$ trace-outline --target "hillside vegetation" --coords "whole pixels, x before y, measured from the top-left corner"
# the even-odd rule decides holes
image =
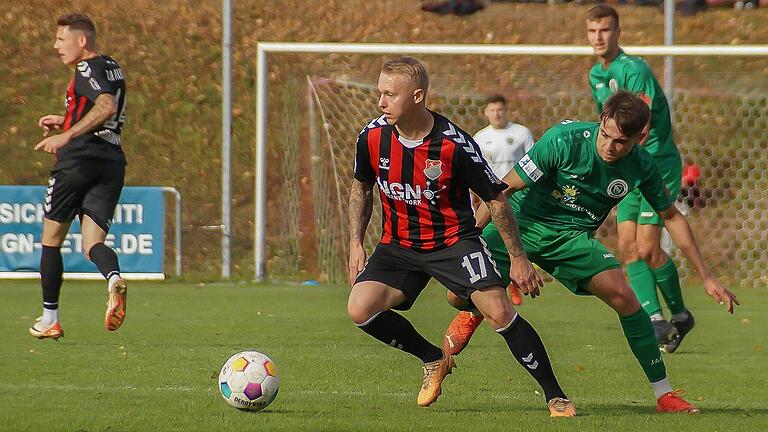
[[[126,71],[128,83],[127,123],[124,129],[124,146],[129,162],[128,185],[166,185],[178,188],[184,197],[184,263],[186,271],[199,275],[217,275],[220,261],[219,234],[202,231],[199,226],[220,223],[221,71],[221,1],[207,0],[27,1],[0,0],[0,96],[4,102],[0,106],[0,184],[42,185],[52,164],[49,156],[31,151],[42,135],[36,125],[40,115],[63,111],[63,96],[71,72],[60,64],[53,47],[56,17],[65,12],[84,11],[96,21],[101,50],[117,59]],[[417,1],[401,0],[382,2],[277,0],[273,1],[235,0],[233,39],[234,118],[233,123],[233,256],[235,276],[250,279],[253,269],[253,178],[255,118],[255,49],[258,41],[338,41],[361,42],[531,43],[585,44],[582,14],[587,7],[568,4],[552,6],[494,2],[487,10],[465,18],[422,13]],[[746,13],[723,9],[677,19],[677,43],[768,44],[768,8]],[[621,7],[624,44],[659,44],[663,42],[663,16],[656,8]],[[768,75],[768,70],[746,72],[756,77]],[[269,204],[280,205],[278,196]],[[280,112],[272,112],[271,118],[279,117]]]

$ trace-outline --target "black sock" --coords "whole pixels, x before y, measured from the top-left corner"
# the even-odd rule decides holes
[[[60,251],[60,247],[47,246],[43,245],[41,255],[40,268],[41,282],[43,294],[43,306],[47,309],[58,309],[59,296],[62,284],[63,270],[63,259]]]
[[[553,371],[544,345],[535,329],[521,316],[517,315],[510,325],[498,333],[503,337],[515,358],[538,383],[544,392],[547,401],[557,397],[567,398],[559,385]]]
[[[94,263],[105,278],[108,279],[114,274],[119,274],[120,270],[118,258],[115,252],[111,248],[107,247],[104,243],[100,242],[95,244],[89,251],[89,258]]]
[[[363,325],[358,325],[363,331],[377,339],[393,347],[400,349],[417,357],[425,363],[435,361],[441,358],[443,354],[441,349],[431,343],[421,336],[407,319],[395,312],[389,310],[380,313]]]

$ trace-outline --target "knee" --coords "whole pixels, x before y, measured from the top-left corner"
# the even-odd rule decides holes
[[[639,249],[640,257],[647,262],[650,268],[653,269],[659,268],[665,264],[668,258],[667,254],[664,251],[659,244],[640,245]]]
[[[637,260],[639,257],[638,245],[634,238],[619,238],[617,242],[617,246],[623,258],[626,262],[631,262]]]
[[[355,324],[359,325],[365,323],[372,316],[367,309],[358,305],[348,304],[347,311],[350,318]]]
[[[347,307],[347,312],[351,320],[356,324],[361,324],[365,322],[369,318],[366,314],[366,310],[367,309],[356,303],[352,302],[352,298],[350,298]]]
[[[499,329],[509,324],[514,317],[516,313],[510,302],[508,305],[503,302],[498,302],[490,305],[481,311],[488,322],[495,329]]]
[[[41,240],[41,244],[45,246],[52,247],[62,247],[65,240],[65,236],[60,236],[57,234],[49,234],[43,233]]]
[[[637,251],[640,259],[644,260],[650,264],[654,257],[656,257],[658,254],[656,250],[658,247],[651,244],[646,244],[642,243],[637,245]]]
[[[610,303],[611,306],[619,315],[624,316],[629,315],[637,311],[640,307],[640,305],[635,294],[629,286],[625,286],[611,296]]]
[[[351,320],[358,325],[363,324],[381,310],[375,310],[374,305],[357,296],[355,296],[353,291],[348,300],[347,312]]]
[[[91,250],[92,252],[94,245],[95,247],[97,243],[84,243],[83,246],[83,250],[82,252],[85,258],[91,261],[92,261],[91,256]]]

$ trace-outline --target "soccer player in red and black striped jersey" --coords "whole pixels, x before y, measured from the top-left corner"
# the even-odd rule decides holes
[[[80,216],[83,254],[93,262],[108,281],[108,297],[105,326],[110,331],[116,330],[122,325],[125,315],[127,288],[125,281],[121,278],[118,257],[112,249],[104,244],[124,182],[126,161],[121,145],[121,135],[126,97],[125,77],[122,70],[115,60],[96,51],[96,27],[87,15],[73,13],[61,16],[57,21],[58,27],[54,46],[64,64],[74,68],[74,75],[67,88],[64,115],[51,114],[41,117],[38,124],[43,129],[45,138],[34,149],[54,154],[56,162],[49,179],[45,205],[40,270],[43,295],[43,314],[30,329],[30,333],[39,339],[48,338],[58,339],[63,333],[58,314],[63,271],[61,248],[74,216]],[[62,130],[59,134],[48,136],[52,129]]]
[[[353,181],[349,202],[350,246],[349,269],[352,288],[348,303],[348,312],[352,320],[364,331],[380,341],[416,356],[424,363],[424,378],[417,400],[420,406],[429,406],[440,395],[442,381],[455,365],[452,357],[419,334],[407,319],[391,309],[408,310],[432,277],[457,295],[473,304],[505,340],[515,358],[541,385],[553,416],[575,414],[575,409],[558,384],[542,341],[533,327],[517,314],[502,285],[500,274],[476,227],[470,201],[470,189],[487,203],[494,221],[498,224],[513,263],[510,276],[526,293],[537,294],[542,282],[523,251],[513,211],[502,193],[506,186],[492,172],[471,137],[443,116],[426,108],[425,100],[429,84],[428,72],[420,61],[411,57],[400,57],[384,63],[378,82],[379,102],[383,115],[368,124],[358,137]],[[363,242],[364,234],[370,219],[374,183],[378,186],[383,208],[383,236],[367,262]]]

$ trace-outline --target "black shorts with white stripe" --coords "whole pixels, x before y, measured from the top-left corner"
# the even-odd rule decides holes
[[[48,184],[44,207],[45,211],[45,217],[56,222],[67,223],[71,222],[76,215],[82,219],[83,214],[88,215],[99,227],[108,232],[124,184],[125,172],[125,163],[120,161],[100,160],[78,160],[72,159],[58,162],[51,174]]]
[[[421,252],[390,244],[378,244],[355,282],[377,281],[402,291],[408,300],[394,309],[409,310],[417,298],[432,277],[462,299],[469,300],[473,291],[496,287],[504,287],[495,262],[481,237],[473,237],[461,240],[451,246],[435,251]]]

